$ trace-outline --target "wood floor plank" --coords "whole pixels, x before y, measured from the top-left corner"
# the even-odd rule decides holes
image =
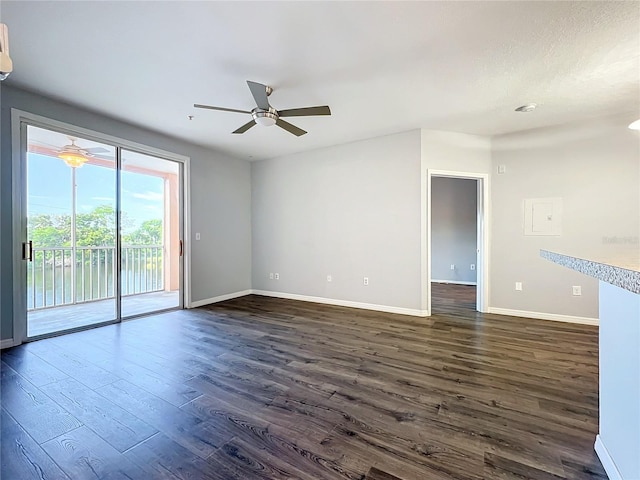
[[[128,480],[149,478],[149,473],[139,466],[133,463],[85,425],[42,444],[43,448],[65,472],[71,479],[117,479]]]
[[[1,408],[0,415],[0,423],[2,442],[0,442],[0,455],[1,463],[0,478],[13,479],[70,480],[68,476],[64,473],[36,442],[20,426],[5,410]]]
[[[233,472],[239,478],[262,478],[272,480],[287,480],[293,478],[304,480],[329,480],[349,478],[348,474],[338,465],[309,451],[298,448],[295,444],[286,439],[271,435],[267,428],[251,439],[234,438],[209,458],[212,464],[219,464],[224,466],[226,470]]]
[[[123,380],[107,385],[96,390],[103,397],[108,398],[169,437],[202,458],[206,458],[218,448],[214,439],[202,432],[198,427],[202,420],[146,391],[139,387]]]
[[[42,359],[55,366],[69,376],[84,384],[90,388],[96,388],[117,381],[118,377],[74,355],[50,342],[46,343],[38,342],[34,342],[24,346],[31,353],[33,353]]]
[[[12,368],[20,373],[20,375],[37,387],[66,378],[69,376],[46,361],[24,349],[13,348],[2,353],[2,360]]]
[[[7,365],[3,363],[0,384],[0,390],[2,397],[2,406],[36,442],[41,443],[83,425],[80,421],[53,401],[39,389],[15,372]]]
[[[210,464],[161,433],[139,444],[125,453],[125,456],[138,465],[145,466],[154,472],[151,478],[157,479],[204,480],[225,480],[224,476],[217,471],[210,468]]]
[[[475,286],[433,285],[433,317],[420,318],[252,295],[196,309],[171,312],[16,347],[2,353],[2,404],[14,427],[1,429],[3,447],[21,442],[28,453],[17,467],[2,463],[2,474],[31,468],[30,459],[56,477],[56,464],[47,461],[47,451],[72,478],[132,478],[242,480],[287,478],[372,480],[529,479],[602,480],[607,477],[592,447],[598,428],[598,327],[479,313],[474,310]],[[46,449],[38,451],[38,442],[46,443]]]
[[[176,406],[180,406],[202,394],[182,382],[183,376],[172,376],[170,372],[160,374],[146,368],[139,364],[144,362],[145,355],[139,354],[137,360],[137,364],[119,356],[115,356],[109,351],[98,348],[91,343],[85,342],[74,342],[68,337],[64,337],[55,340],[58,344],[78,357],[120,378],[135,384]]]
[[[564,476],[559,476],[530,466],[526,464],[508,459],[488,452],[485,456],[485,473],[491,476],[498,476],[498,478],[522,478],[534,480],[557,480],[565,478]]]
[[[561,454],[561,461],[564,468],[565,476],[566,480],[579,480],[584,478],[602,480],[608,480],[608,477],[602,465],[594,452],[592,452],[591,459],[581,459],[580,461],[564,458]]]
[[[42,391],[100,436],[118,451],[123,452],[128,449],[157,433],[158,431],[134,415],[115,403],[91,390],[75,380],[71,379],[66,379],[41,387]]]
[[[365,480],[402,480],[397,477],[373,467],[368,472]]]
[[[321,454],[328,458],[334,458],[334,462],[342,468],[344,472],[349,472],[349,478],[359,479],[365,477],[372,466],[398,477],[409,480],[415,479],[446,480],[452,478],[441,472],[434,471],[398,456],[392,451],[388,451],[384,448],[380,448],[374,443],[364,441],[350,430],[337,429],[321,442]]]

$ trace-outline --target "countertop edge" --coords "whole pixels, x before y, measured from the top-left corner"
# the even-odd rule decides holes
[[[640,272],[608,264],[557,253],[545,250],[540,250],[540,256],[555,263],[588,275],[603,281],[640,295]]]

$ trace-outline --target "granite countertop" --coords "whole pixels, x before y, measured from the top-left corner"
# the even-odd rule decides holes
[[[544,258],[556,263],[596,278],[600,280],[630,291],[634,293],[640,294],[640,261],[635,258],[624,257],[601,259],[585,259],[544,250],[540,250],[540,255]]]

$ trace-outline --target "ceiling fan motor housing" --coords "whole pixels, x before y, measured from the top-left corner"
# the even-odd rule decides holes
[[[279,117],[277,110],[269,107],[269,110],[265,110],[258,108],[254,108],[251,113],[253,118],[257,124],[264,126],[270,126],[275,125]]]

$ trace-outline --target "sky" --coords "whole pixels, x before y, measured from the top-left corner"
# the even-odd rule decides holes
[[[72,168],[65,164],[60,158],[28,153],[27,164],[28,192],[28,215],[47,214],[71,214],[72,196]],[[129,221],[129,225],[123,225],[122,233],[128,233],[138,227],[143,221],[153,219],[162,219],[164,198],[163,178],[123,171],[121,176],[122,210]],[[102,205],[109,205],[115,207],[116,178],[114,169],[86,164],[76,170],[77,191],[76,195],[77,213],[87,213]]]

